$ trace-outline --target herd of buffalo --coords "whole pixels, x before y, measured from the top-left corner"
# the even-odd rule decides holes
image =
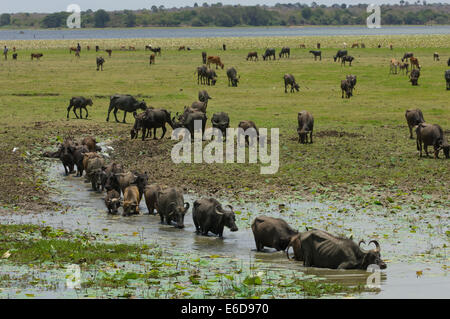
[[[91,183],[93,191],[106,192],[104,200],[108,213],[117,215],[121,206],[124,216],[140,214],[139,204],[144,197],[149,215],[159,215],[161,222],[180,228],[184,228],[184,218],[190,208],[197,235],[206,235],[210,232],[222,238],[225,226],[233,232],[238,231],[235,214],[231,205],[224,206],[214,198],[205,198],[196,200],[191,204],[184,201],[183,190],[178,187],[165,187],[161,185],[148,183],[149,177],[147,172],[129,171],[117,162],[107,163],[101,152],[101,148],[93,137],[87,137],[79,141],[67,137],[55,152],[45,152],[44,156],[61,159],[66,175],[74,173],[81,178],[85,172],[86,181]],[[338,237],[321,230],[315,229],[299,232],[295,230],[282,219],[265,216],[257,216],[251,224],[257,251],[263,251],[266,246],[286,253],[290,259],[289,250],[292,246],[295,260],[302,261],[305,266],[338,269],[364,269],[373,264],[378,265],[383,270],[387,265],[381,260],[379,243],[375,240],[369,241],[376,247],[370,250],[360,248],[361,241],[357,244],[352,239]],[[108,121],[112,110],[117,123],[117,111],[124,111],[123,124],[129,111],[133,114],[135,121],[130,133],[131,139],[135,139],[142,129],[142,139],[153,136],[156,140],[156,129],[162,128],[161,140],[165,135],[167,123],[172,129],[183,127],[194,133],[194,121],[201,120],[203,132],[206,126],[208,101],[212,99],[206,90],[200,90],[198,96],[198,100],[185,107],[182,113],[171,117],[171,112],[165,109],[156,109],[130,95],[111,95],[106,121]],[[434,146],[434,157],[438,158],[439,151],[442,150],[446,158],[450,158],[449,153],[450,147],[439,125],[426,123],[420,109],[406,110],[405,116],[412,139],[414,130],[416,134],[416,145],[421,157],[423,147],[428,157],[428,146]],[[225,67],[219,56],[208,56],[206,52],[202,52],[202,66],[197,67],[197,84],[215,85],[218,77],[214,69],[210,68],[210,64],[216,64],[216,69]],[[298,115],[298,126],[297,130],[299,143],[313,143],[314,117],[309,111],[300,111]],[[401,62],[391,59],[391,73],[397,73],[397,67],[408,72],[408,58],[411,64],[410,80],[415,86],[420,73],[420,65],[412,53],[406,53]],[[67,109],[67,119],[71,109],[77,118],[83,118],[82,109],[88,115],[87,106],[93,106],[93,100],[81,96],[72,98]],[[225,138],[231,120],[226,112],[213,113],[211,121],[213,127],[221,130]],[[351,98],[356,85],[356,75],[347,75],[346,79],[341,81],[342,98]],[[285,94],[290,85],[290,92],[299,91],[300,87],[292,74],[284,74]],[[228,86],[237,87],[240,78],[235,68],[227,68]],[[334,61],[340,61],[344,67],[347,61],[350,66],[354,58],[348,55],[346,50],[339,50],[334,57]],[[255,122],[247,120],[240,122],[238,127],[245,129],[253,128],[258,132]],[[267,49],[262,56],[264,60],[276,59],[276,49]],[[150,58],[150,63],[154,63],[156,53],[161,55],[161,48],[145,47],[154,52]],[[290,48],[284,47],[279,54],[279,58],[290,58]],[[258,52],[248,52],[247,60],[258,60]],[[450,89],[450,69],[444,73],[448,89]],[[322,60],[321,50],[312,50],[315,59]],[[101,56],[97,61],[97,70],[103,67],[104,60]]]

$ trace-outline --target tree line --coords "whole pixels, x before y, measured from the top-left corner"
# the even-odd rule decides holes
[[[193,7],[175,8],[169,8],[152,6],[151,9],[114,11],[110,12],[101,9],[96,11],[88,10],[81,13],[81,26],[88,28],[121,27],[179,27],[183,26],[202,27],[265,26],[330,25],[364,25],[369,14],[365,11],[367,6],[362,4],[357,5],[335,4],[331,6],[318,5],[313,2],[311,5],[297,3],[293,4],[277,4],[273,6],[258,6],[224,5],[220,3],[209,5],[205,3],[200,6],[196,3]],[[409,25],[450,24],[450,4],[427,4],[424,0],[421,5],[419,1],[412,5],[402,0],[399,5],[381,5],[381,23],[387,25]],[[5,13],[0,15],[0,26],[18,28],[66,28],[66,21],[70,13],[64,12],[57,12],[49,14],[36,14],[25,13],[9,14]]]

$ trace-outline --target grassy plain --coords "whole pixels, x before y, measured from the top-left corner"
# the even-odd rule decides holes
[[[39,210],[40,205],[48,206],[46,189],[42,188],[38,161],[41,150],[55,148],[58,137],[93,135],[100,141],[110,139],[115,150],[114,159],[133,169],[150,172],[152,182],[181,186],[199,193],[264,199],[294,196],[348,201],[364,205],[371,204],[389,205],[393,201],[432,201],[444,205],[449,204],[450,164],[449,160],[419,159],[414,140],[410,140],[404,114],[407,108],[421,108],[427,122],[440,124],[450,137],[450,92],[445,90],[444,71],[448,69],[446,62],[450,55],[450,36],[403,36],[379,37],[233,38],[195,39],[12,41],[6,43],[9,47],[16,46],[19,54],[18,61],[0,61],[0,150],[2,154],[0,200],[9,207]],[[129,140],[129,131],[133,121],[132,114],[127,115],[127,125],[105,121],[110,95],[120,93],[140,96],[151,106],[165,108],[174,114],[196,100],[199,89],[206,89],[213,98],[208,107],[208,122],[214,112],[228,112],[233,128],[242,120],[253,120],[259,128],[280,128],[280,169],[275,175],[259,175],[260,165],[240,164],[173,164],[169,155],[175,141]],[[220,55],[226,68],[218,71],[218,85],[210,87],[197,85],[195,70],[201,63],[201,53],[204,49],[210,55]],[[394,57],[398,59],[411,50],[423,66],[418,86],[413,88],[406,75],[389,75],[389,60]],[[315,118],[314,145],[297,144],[297,113],[302,110],[309,110]],[[75,120],[73,112],[66,121],[66,110],[70,97],[79,95],[93,98],[94,106],[89,108],[89,120]],[[245,60],[247,53],[256,50],[260,56],[266,47],[276,47],[278,52],[282,46],[291,46],[291,58],[253,62]],[[355,58],[351,68],[334,62],[332,57],[344,42],[351,43],[357,41],[366,43],[366,49],[347,49]],[[348,74],[356,74],[358,79],[354,98],[341,99],[340,82]],[[80,60],[69,54],[68,47],[77,44],[113,48],[113,54],[110,59],[105,52],[82,51]],[[285,94],[282,76],[292,72],[300,86],[300,92]],[[143,50],[146,43],[162,47],[162,57],[157,56],[155,65],[149,66],[148,53]],[[233,65],[241,77],[238,88],[227,87],[226,69]],[[315,61],[309,52],[319,41],[322,45],[322,61]],[[105,70],[97,72],[94,58],[99,55],[106,57]],[[42,61],[30,61],[30,52],[43,52]],[[121,45],[135,45],[138,51],[118,51]],[[441,62],[432,61],[435,50],[441,55]],[[177,51],[179,45],[190,46],[192,51]],[[227,44],[227,51],[220,50],[222,42]],[[308,49],[299,49],[299,43],[305,43]],[[393,52],[386,47],[393,42]],[[384,48],[375,48],[379,42]],[[13,153],[14,146],[20,149]]]

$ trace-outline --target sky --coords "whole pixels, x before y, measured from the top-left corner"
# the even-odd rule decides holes
[[[104,9],[108,11],[129,9],[133,10],[145,8],[149,9],[154,5],[158,6],[163,5],[168,8],[175,7],[192,6],[196,2],[200,5],[205,2],[209,4],[220,2],[225,5],[229,4],[233,5],[237,4],[246,5],[273,5],[277,3],[298,3],[296,2],[311,4],[314,0],[240,0],[213,0],[215,1],[203,0],[125,0],[53,0],[0,0],[0,13],[8,13],[27,12],[32,13],[36,12],[45,13],[50,13],[62,11],[66,11],[67,7],[71,4],[78,4],[82,11]],[[398,4],[400,0],[316,0],[315,3],[329,5],[336,3],[356,4],[360,3],[387,4]],[[428,3],[438,2],[450,4],[450,0],[429,0]],[[410,4],[417,0],[409,0]]]

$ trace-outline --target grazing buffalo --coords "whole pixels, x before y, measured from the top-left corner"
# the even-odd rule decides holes
[[[289,259],[289,248],[293,246],[295,260],[303,261],[305,267],[312,267],[336,269],[359,269],[366,270],[368,266],[374,264],[378,266],[382,269],[386,269],[386,264],[382,261],[380,253],[380,244],[375,240],[369,241],[374,244],[377,248],[367,251],[363,250],[354,242],[350,239],[337,237],[322,230],[311,230],[299,234],[293,237],[288,245],[286,253]],[[365,242],[360,240],[360,244]]]
[[[202,137],[204,133],[206,125],[207,117],[205,113],[194,110],[188,110],[190,111],[186,111],[180,116],[179,116],[178,121],[176,121],[174,116],[172,120],[173,124],[173,128],[178,128],[183,127],[187,129],[190,133],[190,134],[192,141],[194,141],[193,136],[194,138],[195,121],[201,121],[202,123]]]
[[[198,97],[199,101],[203,102],[207,104],[210,99],[212,99],[212,96],[211,98],[206,90],[202,90],[198,92]]]
[[[41,60],[39,59],[44,55],[41,53],[31,53],[31,59],[32,61],[35,57],[37,60]]]
[[[292,93],[294,92],[294,88],[298,93],[299,89],[299,85],[296,82],[294,76],[291,74],[285,74],[283,77],[284,81],[285,91],[286,94],[287,92],[287,86],[289,85],[291,86],[290,93]]]
[[[263,251],[265,247],[269,247],[274,248],[278,251],[285,251],[292,238],[294,236],[298,234],[298,232],[290,227],[284,220],[280,218],[276,218],[265,216],[257,216],[251,224],[251,228],[253,233],[257,251]]]
[[[167,130],[166,127],[166,122],[173,129],[173,124],[170,117],[170,112],[164,109],[153,109],[149,108],[144,112],[144,116],[142,118],[142,123],[141,127],[143,132],[142,133],[142,140],[144,140],[146,135],[147,130],[153,129],[153,139],[157,139],[156,134],[156,129],[161,128],[163,132],[162,133],[161,139],[164,137]],[[139,122],[139,118],[136,117],[135,120]]]
[[[304,144],[308,143],[308,134],[309,132],[310,141],[311,145],[313,143],[312,134],[313,136],[314,119],[312,115],[312,114],[307,111],[302,111],[298,113],[298,126],[297,130],[299,137],[299,138],[298,142]]]
[[[149,64],[152,65],[150,64],[155,64],[155,54],[151,54],[149,60]]]
[[[433,60],[435,61],[439,61],[440,59],[439,58],[439,54],[436,52],[434,52],[433,55]]]
[[[213,128],[217,128],[218,129],[222,132],[222,137],[223,135],[225,141],[226,137],[226,133],[228,127],[229,128],[230,119],[227,113],[223,112],[218,112],[220,113],[214,113],[211,120],[212,126]]]
[[[420,70],[421,68],[421,67],[417,58],[413,57],[411,57],[410,60],[411,65],[411,69],[415,69],[416,68]]]
[[[178,51],[185,50],[186,50],[186,47],[184,46],[180,46],[178,49]]]
[[[162,191],[161,190],[161,186],[154,184],[151,185],[147,185],[144,190],[144,196],[146,204],[149,214],[154,215],[156,215],[157,206],[158,192]]]
[[[202,54],[202,63],[205,64],[207,63],[207,52],[203,51]]]
[[[184,201],[182,190],[178,188],[170,188],[158,192],[157,201],[157,210],[160,217],[162,225],[164,221],[164,219],[169,226],[173,219],[176,223],[176,228],[184,228],[184,217],[188,210],[190,206],[190,204]]]
[[[139,207],[140,193],[138,187],[134,185],[127,186],[123,193],[124,200],[123,201],[123,216],[128,216],[134,214],[138,215],[139,213]]]
[[[205,65],[204,65],[197,67],[197,72],[196,70],[197,76],[197,84],[206,84],[206,73],[208,69]]]
[[[117,113],[119,109],[124,111],[123,123],[127,123],[125,121],[127,112],[134,112],[138,109],[146,110],[147,106],[144,101],[138,102],[133,96],[129,95],[113,95],[110,99],[110,103],[107,117],[106,121],[109,121],[110,112],[114,109],[114,115],[116,122],[120,122],[117,118]]]
[[[344,79],[346,80],[341,80],[341,84],[342,98],[344,98],[344,92],[346,96],[346,98],[350,98],[352,95],[352,89],[351,84],[348,79]]]
[[[69,113],[71,108],[73,107],[73,113],[75,114],[77,119],[80,118],[82,119],[82,110],[83,108],[86,112],[86,118],[88,117],[88,113],[87,106],[91,106],[94,104],[93,103],[92,99],[80,96],[78,97],[72,97],[70,100],[69,105],[67,109],[67,119],[69,119]],[[77,109],[80,109],[80,116],[79,118],[76,112]]]
[[[147,47],[148,47],[149,50],[160,56],[161,56],[161,47],[154,47],[156,48],[151,47],[151,46],[146,46],[146,51],[147,49]]]
[[[315,62],[317,59],[317,57],[319,57],[321,61],[321,51],[315,50],[310,50],[309,53],[311,53],[315,56],[314,57]]]
[[[105,52],[107,52],[109,57],[111,57],[112,53],[112,50],[110,49],[106,49]]]
[[[221,61],[219,56],[208,56],[207,59],[207,66],[210,67],[210,64],[214,64],[216,65],[216,69],[218,69],[218,66],[220,66],[222,70],[224,68],[224,64]]]
[[[419,69],[412,69],[411,73],[410,74],[410,82],[411,82],[413,86],[417,86],[418,84],[418,80],[420,76],[420,72]]]
[[[202,235],[207,236],[209,231],[210,232],[219,236],[219,237],[223,237],[224,226],[228,227],[233,232],[238,231],[235,221],[236,219],[232,206],[229,205],[225,206],[229,209],[224,209],[220,203],[215,198],[204,199],[196,200],[193,205],[192,215],[197,234],[201,233]]]
[[[263,60],[266,60],[268,58],[270,61],[272,56],[274,61],[276,58],[275,53],[276,53],[274,48],[269,48],[271,49],[266,49],[266,50],[262,57],[263,57]]]
[[[422,157],[422,143],[425,150],[426,156],[429,156],[427,149],[428,146],[432,145],[434,148],[434,156],[437,160],[440,150],[442,149],[446,158],[450,158],[450,146],[447,141],[443,131],[441,127],[436,124],[420,123],[416,129],[416,139],[417,149],[420,153],[420,157]]]
[[[355,88],[357,80],[357,76],[355,75],[348,75],[347,74],[346,79],[350,84],[351,92],[353,96],[353,91]]]
[[[240,75],[238,78],[236,68],[232,67],[228,69],[226,73],[228,78],[228,86],[230,86],[230,83],[233,87],[237,87],[238,81],[239,83]]]
[[[446,89],[449,90],[450,90],[450,70],[446,70],[448,71],[445,71],[445,75],[443,76],[445,76],[446,84]]]
[[[249,52],[246,59],[248,62],[249,58],[251,60],[257,61],[258,60],[258,56],[257,52]]]
[[[205,80],[207,85],[210,85],[214,86],[215,85],[217,80],[217,76],[216,72],[212,69],[207,69],[205,73]]]
[[[422,112],[420,109],[410,109],[405,111],[405,117],[409,128],[410,134],[410,138],[413,139],[412,129],[415,126],[425,122]]]
[[[120,199],[120,194],[115,190],[109,190],[106,195],[104,201],[109,213],[114,215],[118,214],[118,208],[119,208],[121,204]]]
[[[334,62],[339,61],[343,58],[341,57],[347,56],[347,50],[338,50],[338,51],[334,57],[332,58],[334,58]]]
[[[286,57],[286,55],[289,59],[290,55],[290,48],[288,47],[283,47],[281,50],[280,54],[279,52],[279,58]]]
[[[245,141],[246,145],[249,145],[249,133],[252,137],[254,133],[252,132],[256,132],[256,137],[258,140],[259,136],[259,131],[256,126],[254,122],[252,121],[244,120],[246,121],[240,121],[238,125],[238,128],[242,129],[244,131],[245,137]],[[240,141],[240,137],[238,140]],[[252,138],[252,142],[253,144],[253,140]],[[249,130],[248,131],[248,132],[245,131]]]
[[[103,70],[103,65],[105,61],[103,57],[97,57],[96,59],[97,69],[95,70],[99,71],[100,67],[102,72]]]
[[[345,67],[345,62],[349,62],[349,66],[351,66],[351,64],[354,59],[354,57],[350,56],[343,56],[341,60],[341,66],[344,65]]]
[[[403,62],[409,58],[413,57],[414,55],[414,54],[410,52],[411,53],[405,53],[402,59],[401,58],[402,62]]]

